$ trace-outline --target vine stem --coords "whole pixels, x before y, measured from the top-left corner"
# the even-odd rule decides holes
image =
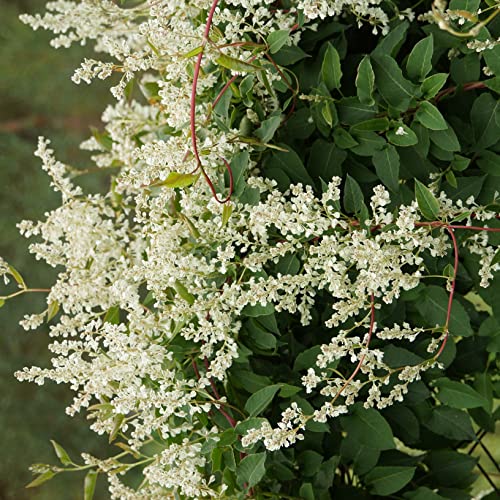
[[[459,254],[457,240],[452,226],[447,226],[446,229],[449,234],[453,244],[454,256],[454,268],[453,279],[451,285],[449,296],[448,303],[445,326],[445,336],[439,350],[433,359],[438,359],[442,353],[447,343],[449,336],[449,324],[451,317],[452,308],[454,295],[456,286],[456,278],[458,270],[459,258]]]
[[[229,189],[229,193],[227,197],[221,200],[216,191],[213,183],[206,172],[203,166],[199,152],[198,147],[196,131],[196,105],[197,91],[202,62],[205,48],[208,42],[211,26],[212,28],[213,19],[219,0],[214,0],[209,11],[203,37],[202,48],[197,58],[194,70],[192,87],[190,105],[190,128],[192,148],[197,164],[196,170],[200,170],[211,191],[214,198],[219,204],[224,204],[230,200],[234,189],[234,182],[232,170],[227,160],[223,159],[222,160],[228,172],[230,184]]]
[[[342,393],[348,386],[356,376],[363,364],[366,356],[366,354],[363,354],[360,359],[356,367],[344,384],[335,395],[332,401],[332,405],[338,398]],[[369,328],[368,337],[365,344],[365,350],[369,347],[373,333],[375,322],[375,302],[374,295],[372,292],[370,299],[370,324]]]
[[[236,420],[232,417],[222,408],[221,404],[219,404],[218,411],[225,417],[227,421],[231,426],[232,428],[236,428]],[[193,358],[192,361],[192,366],[198,381],[201,377],[196,361]],[[213,389],[215,399],[218,401],[220,400],[220,396],[218,392],[212,379],[210,379],[211,388]],[[206,356],[204,360],[206,362],[205,365],[207,367],[207,371],[209,369],[208,365],[208,361]]]

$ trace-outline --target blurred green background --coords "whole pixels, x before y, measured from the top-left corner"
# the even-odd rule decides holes
[[[108,85],[102,82],[76,87],[69,78],[82,58],[90,54],[90,48],[76,46],[69,50],[49,47],[50,36],[43,32],[34,32],[17,20],[20,13],[41,11],[44,2],[40,0],[0,0],[2,28],[0,32],[0,182],[2,189],[0,197],[0,255],[20,270],[31,287],[47,287],[54,278],[54,270],[35,260],[27,251],[29,242],[18,234],[15,224],[24,219],[39,219],[46,211],[59,206],[59,196],[50,190],[48,178],[40,167],[40,162],[33,156],[38,134],[50,138],[59,160],[85,169],[90,158],[77,147],[89,134],[89,125],[99,126],[101,111],[113,100],[107,89]],[[43,296],[30,295],[7,303],[0,311],[1,330],[0,341],[0,500],[69,500],[82,498],[83,474],[58,476],[40,488],[27,490],[23,487],[33,478],[27,467],[38,462],[57,463],[49,439],[57,440],[76,459],[82,450],[105,457],[106,442],[87,429],[84,417],[69,418],[64,411],[73,396],[66,387],[48,383],[42,388],[32,384],[17,382],[13,375],[15,371],[30,365],[47,366],[49,358],[47,350],[48,339],[46,326],[28,334],[17,325],[24,314],[45,309]],[[81,179],[87,189],[97,190],[103,188],[106,182],[104,175]],[[500,459],[500,439],[490,435],[485,441],[496,457]],[[107,498],[105,481],[99,479],[96,500]],[[494,467],[483,454],[481,462],[488,471],[494,471]],[[483,478],[475,487],[476,492],[489,487]]]
[[[41,169],[39,160],[33,156],[39,134],[50,138],[59,160],[76,166],[85,167],[90,158],[77,147],[89,134],[89,125],[99,125],[100,115],[107,103],[113,100],[104,83],[78,87],[71,82],[70,76],[83,57],[90,54],[90,48],[76,46],[69,50],[63,49],[55,50],[49,46],[50,35],[42,31],[34,32],[18,20],[19,13],[40,11],[45,3],[38,0],[0,0],[0,187],[0,254],[23,274],[30,287],[46,287],[54,279],[54,271],[32,257],[27,250],[29,242],[18,234],[15,224],[24,219],[39,219],[47,211],[60,205],[59,196],[50,189],[48,177]],[[32,479],[28,466],[38,462],[57,463],[49,441],[53,439],[62,444],[73,457],[78,458],[78,450],[99,454],[106,441],[88,430],[83,418],[69,418],[64,409],[72,400],[71,392],[65,387],[50,383],[41,388],[33,384],[18,382],[13,375],[15,371],[29,365],[48,366],[46,326],[30,334],[17,325],[24,314],[44,310],[44,297],[32,295],[7,302],[0,312],[0,500],[61,500],[82,498],[83,474],[59,476],[39,488],[27,490],[23,487]],[[97,189],[106,182],[104,176],[92,176],[81,180],[88,188]],[[100,480],[96,499],[107,497],[105,481]]]

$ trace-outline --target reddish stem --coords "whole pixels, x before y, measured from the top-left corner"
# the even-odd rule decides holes
[[[455,234],[453,229],[451,226],[447,226],[446,228],[452,240],[454,252],[454,272],[448,302],[447,312],[445,326],[445,336],[439,350],[434,358],[437,359],[441,355],[446,345],[447,341],[449,337],[449,324],[451,317],[452,307],[456,284],[456,278],[458,270],[459,258],[458,246]]]
[[[462,90],[467,91],[477,89],[481,89],[486,88],[485,82],[470,82],[462,85]],[[447,95],[454,93],[459,87],[457,86],[454,86],[444,89],[438,93],[434,99],[435,103],[438,103],[440,99],[441,99]]]
[[[355,377],[361,368],[365,360],[366,354],[363,354],[360,359],[356,367],[352,373],[341,388],[336,394],[333,400],[334,403],[336,400],[348,386]],[[375,321],[375,301],[374,296],[375,295],[371,294],[370,305],[370,323],[368,337],[365,345],[365,349],[369,347],[373,332]]]
[[[197,141],[196,128],[196,101],[198,84],[205,47],[208,42],[210,31],[213,21],[214,14],[220,0],[214,0],[208,14],[207,20],[203,37],[202,48],[201,52],[198,54],[194,70],[190,106],[190,129],[193,153],[197,163],[197,170],[200,169],[204,178],[208,185],[211,191],[213,196],[218,203],[223,204],[230,200],[232,195],[234,186],[232,170],[228,162],[223,159],[223,161],[229,174],[230,181],[229,194],[225,199],[221,200],[218,196],[214,186],[204,168],[199,154]]]

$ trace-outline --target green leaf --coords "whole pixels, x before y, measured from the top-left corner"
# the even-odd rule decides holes
[[[396,192],[399,190],[399,176],[400,158],[396,148],[392,145],[388,145],[381,150],[376,152],[373,156],[373,161],[377,175],[381,180],[391,191]]]
[[[281,50],[274,55],[274,61],[278,64],[282,66],[288,66],[292,65],[305,58],[310,57],[304,50],[297,46],[294,45],[290,46],[286,45],[281,48]]]
[[[430,99],[436,96],[436,95],[441,89],[447,81],[449,75],[446,73],[437,73],[426,78],[422,83],[420,89],[422,93],[425,98]]]
[[[396,25],[392,25],[390,30],[388,34],[380,39],[373,53],[375,55],[381,55],[386,54],[392,57],[396,56],[399,50],[399,49],[406,39],[407,32],[410,24],[405,20]]]
[[[500,94],[500,76],[498,76],[484,81],[484,83],[487,87],[488,88],[499,94]]]
[[[226,226],[230,218],[234,208],[232,204],[228,202],[224,204],[222,214],[222,226]]]
[[[492,49],[487,49],[482,53],[486,63],[489,69],[498,77],[500,76],[500,45],[496,44]]]
[[[480,60],[476,53],[472,53],[461,57],[452,58],[450,65],[450,72],[452,80],[458,85],[462,85],[471,81],[477,80],[480,78],[481,70]]]
[[[262,122],[260,127],[255,131],[255,134],[264,144],[269,142],[273,138],[275,133],[279,127],[281,123],[281,115],[272,116]]]
[[[21,288],[27,288],[26,284],[23,278],[19,272],[12,266],[8,265],[9,272]]]
[[[111,443],[115,440],[119,433],[123,422],[125,419],[125,415],[121,414],[116,414],[113,420],[113,429],[109,436],[109,443]]]
[[[51,439],[51,443],[57,456],[62,464],[64,465],[68,465],[72,464],[72,461],[67,453],[62,446],[57,443],[56,441],[52,440]]]
[[[380,450],[368,447],[355,439],[357,438],[348,435],[341,440],[340,453],[344,461],[352,464],[354,471],[358,476],[365,474],[375,467],[380,457]]]
[[[28,484],[27,483],[26,488],[33,488],[39,486],[53,478],[56,474],[55,472],[51,471],[47,471],[41,474]]]
[[[474,440],[476,436],[473,429],[469,415],[463,411],[445,406],[440,406],[433,409],[431,419],[423,424],[433,432],[452,440]]]
[[[460,483],[470,475],[476,464],[477,460],[473,457],[451,450],[432,450],[426,460],[431,473],[433,483],[445,486],[452,486]]]
[[[268,43],[270,54],[274,54],[280,50],[283,46],[289,42],[290,38],[290,30],[277,30],[271,32],[267,38],[267,45]]]
[[[237,470],[237,478],[238,482],[242,487],[245,483],[247,488],[251,488],[257,484],[264,476],[266,471],[265,467],[266,453],[262,453],[254,454],[246,456],[239,464]]]
[[[349,149],[360,144],[353,138],[351,134],[342,128],[337,126],[334,131],[334,143],[338,148],[343,149]]]
[[[245,174],[247,173],[249,162],[249,155],[248,151],[242,151],[235,155],[232,159],[230,164],[233,175],[234,189],[234,193],[238,198],[243,192],[246,186],[245,179]]]
[[[170,188],[180,188],[187,187],[193,184],[199,178],[199,174],[184,174],[176,172],[171,172],[164,181],[154,183],[155,186],[164,186]]]
[[[194,304],[195,300],[195,296],[191,294],[183,284],[178,280],[176,280],[173,287],[180,297],[186,301],[190,305]]]
[[[300,261],[296,255],[291,253],[282,257],[279,261],[276,266],[276,271],[283,275],[296,275],[300,268]]]
[[[98,472],[91,469],[86,475],[84,481],[84,500],[93,500],[98,476]]]
[[[341,417],[341,423],[344,429],[357,441],[365,446],[379,450],[384,450],[393,449],[395,446],[391,428],[385,419],[380,413],[373,409],[366,409],[359,405],[354,405],[353,414],[345,417]]]
[[[315,500],[314,490],[312,484],[310,483],[303,483],[300,488],[299,493],[301,499],[308,500]]]
[[[104,322],[106,323],[115,324],[119,324],[120,320],[120,311],[118,306],[112,306],[106,313],[104,318]]]
[[[0,308],[4,306],[5,305],[5,301],[4,299],[0,299]]]
[[[249,430],[261,428],[262,424],[268,420],[260,417],[255,418],[249,418],[239,422],[234,429],[237,435],[241,436],[246,434]]]
[[[358,213],[361,209],[364,203],[364,197],[359,184],[348,174],[344,188],[343,202],[346,211],[352,213]]]
[[[425,318],[427,324],[432,327],[439,325],[441,326],[445,324],[448,306],[448,293],[441,287],[432,285],[427,287],[422,300],[417,303],[417,308],[422,316]],[[473,335],[473,331],[470,324],[470,318],[463,306],[458,300],[454,299],[452,305],[449,328],[450,334],[456,336],[469,337]]]
[[[495,98],[489,93],[483,93],[474,101],[471,112],[471,119],[474,136],[474,150],[477,151],[483,150],[493,145],[499,140],[500,134],[500,100]]]
[[[403,467],[379,466],[381,467],[376,467],[365,476],[366,483],[371,486],[370,492],[373,494],[383,496],[387,496],[397,492],[409,483],[415,474],[416,467]]]
[[[300,182],[304,184],[309,184],[313,186],[314,182],[307,171],[302,161],[295,151],[288,146],[280,145],[287,149],[287,152],[275,151],[271,154],[265,162],[265,169],[270,169],[275,168],[284,172],[294,182]]]
[[[294,371],[298,371],[303,370],[315,365],[318,356],[321,352],[321,347],[318,345],[316,345],[298,354],[295,360],[293,368]]]
[[[488,407],[488,401],[480,394],[465,383],[452,381],[447,378],[440,378],[435,383],[436,387],[439,389],[438,398],[442,403],[454,408],[467,408]]]
[[[342,176],[342,165],[347,157],[347,153],[343,150],[337,147],[335,143],[321,139],[317,139],[311,147],[308,163],[308,170],[313,178],[320,178],[327,182],[331,180],[333,176]]]
[[[361,131],[385,131],[389,126],[389,119],[385,118],[374,118],[369,120],[363,121],[351,126],[350,131],[351,133],[355,133]]]
[[[254,305],[249,304],[244,307],[241,314],[248,317],[254,317],[265,316],[273,313],[275,309],[274,310],[274,306],[270,301],[264,305],[258,303]]]
[[[499,177],[500,175],[500,155],[489,150],[485,150],[480,153],[480,157],[477,159],[477,163],[480,169],[492,176]]]
[[[339,54],[335,47],[330,43],[328,41],[321,68],[322,79],[329,91],[340,88],[340,82],[342,77],[342,73]]]
[[[276,394],[281,388],[281,384],[276,384],[264,388],[256,392],[249,397],[245,405],[245,410],[249,415],[249,417],[254,417],[260,414],[271,402]]]
[[[239,73],[243,73],[254,72],[261,69],[260,67],[223,54],[218,57],[215,61],[218,65]]]
[[[415,132],[410,128],[403,124],[397,123],[395,127],[387,132],[386,136],[388,141],[392,144],[401,147],[407,147],[412,146],[418,144],[418,138]]]
[[[460,143],[455,132],[453,128],[448,124],[447,129],[441,130],[437,130],[433,131],[430,135],[430,140],[440,148],[446,151],[454,152],[462,150],[461,149]]]
[[[413,491],[405,493],[403,496],[405,499],[414,500],[446,500],[446,498],[440,495],[439,495],[429,488],[425,487],[420,487]]]
[[[48,308],[47,313],[47,322],[50,322],[57,314],[59,310],[60,306],[59,302],[57,301],[51,301]]]
[[[358,67],[355,83],[357,91],[357,95],[360,102],[369,105],[373,105],[375,102],[373,98],[373,94],[375,86],[375,76],[369,56],[365,56],[361,61]]]
[[[192,58],[200,54],[204,50],[204,46],[202,45],[199,46],[186,53],[183,57],[188,58]]]
[[[420,210],[423,216],[428,220],[436,220],[439,215],[440,210],[440,206],[438,201],[431,191],[424,185],[419,181],[415,178],[415,196]]]
[[[444,118],[438,109],[434,105],[427,101],[422,101],[415,115],[415,119],[428,129],[435,130],[446,130],[448,126]]]
[[[373,67],[377,89],[380,93],[386,102],[398,111],[407,111],[411,100],[416,96],[418,89],[413,83],[405,79],[398,64],[394,59],[387,55],[377,55],[372,58],[373,62]]]
[[[413,48],[408,58],[406,65],[407,73],[411,80],[423,81],[432,68],[432,58],[434,47],[434,42],[432,34],[431,34],[418,42]]]

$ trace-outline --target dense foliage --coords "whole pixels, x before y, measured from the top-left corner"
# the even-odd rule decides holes
[[[93,429],[121,447],[119,455],[103,460],[84,454],[81,466],[54,442],[62,466],[35,465],[35,486],[66,470],[86,470],[85,495],[90,499],[99,473],[107,476],[112,498],[294,498],[317,499],[389,496],[400,498],[469,498],[477,462],[462,450],[477,439],[475,428],[493,432],[500,412],[496,411],[499,298],[498,209],[500,162],[500,11],[497,1],[456,0],[446,2],[310,1],[201,1],[49,2],[47,16],[23,16],[24,22],[56,32],[55,47],[95,39],[97,51],[110,55],[113,61],[85,60],[72,79],[77,83],[121,76],[111,89],[118,102],[102,115],[106,127],[84,143],[98,168],[111,170],[110,190],[106,195],[87,195],[70,180],[75,171],[55,159],[46,139],[40,138],[37,153],[64,203],[43,221],[19,224],[24,235],[37,238],[30,251],[61,271],[47,294],[47,310],[24,320],[27,330],[52,321],[52,368],[26,368],[16,376],[42,385],[46,379],[69,384],[76,394],[68,414],[87,410]],[[15,269],[0,260],[0,270],[20,287],[5,298],[33,291]]]

